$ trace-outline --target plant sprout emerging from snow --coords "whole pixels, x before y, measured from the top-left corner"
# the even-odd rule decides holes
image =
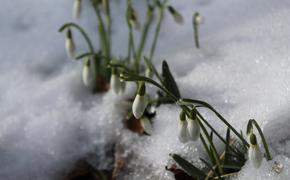
[[[194,12],[193,19],[193,28],[194,34],[195,44],[196,48],[200,48],[199,41],[199,35],[198,26],[203,23],[204,19],[203,18],[200,14],[201,13],[196,12],[195,14]]]
[[[139,83],[139,90],[133,105],[133,112],[136,118],[141,117],[147,104],[146,100],[136,100],[138,96],[145,95],[145,87],[144,83],[148,83],[153,85],[160,89],[163,93],[161,97],[155,100],[160,103],[165,102],[170,102],[174,103],[181,108],[181,112],[178,127],[178,138],[181,142],[185,143],[190,140],[196,141],[196,140],[200,139],[208,156],[209,161],[202,159],[200,160],[208,167],[202,170],[197,168],[186,160],[175,154],[172,155],[173,159],[181,166],[186,173],[198,179],[220,179],[234,174],[227,172],[238,172],[242,167],[246,161],[245,156],[246,152],[242,149],[255,147],[248,143],[241,133],[240,133],[219,113],[209,104],[200,100],[181,98],[178,87],[170,71],[168,64],[164,61],[162,65],[162,75],[159,74],[152,63],[146,58],[144,59],[146,63],[153,71],[155,76],[158,78],[159,82],[147,77],[138,75],[130,71],[121,65],[111,65],[114,67],[124,70],[121,79],[125,81],[134,81]],[[227,133],[225,138],[215,130],[212,126],[203,116],[199,111],[198,108],[206,108],[212,111],[222,123],[224,123],[227,128]],[[258,130],[262,138],[266,152],[267,160],[271,159],[265,139],[261,130],[255,120],[250,120],[247,129],[247,133],[252,131],[254,125]],[[214,137],[218,138],[225,146],[225,149],[223,153],[219,154],[213,140]],[[141,103],[143,108],[136,108],[141,101],[146,103]],[[234,133],[235,137],[230,136],[230,132]],[[256,148],[251,152],[256,152],[257,148]],[[189,117],[187,122],[185,117]],[[240,148],[241,146],[245,148]]]

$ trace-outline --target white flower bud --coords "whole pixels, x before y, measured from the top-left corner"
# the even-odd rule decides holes
[[[139,87],[138,92],[135,98],[132,106],[132,110],[133,114],[137,119],[141,118],[141,117],[143,114],[148,104],[148,98],[146,94],[145,85],[146,84],[141,84]]]
[[[81,0],[76,0],[74,1],[73,10],[73,16],[75,19],[79,19],[80,18],[81,10]]]
[[[84,62],[82,76],[83,82],[85,86],[91,89],[94,89],[96,85],[96,70],[94,65],[94,61],[90,58],[86,58]]]
[[[187,125],[186,116],[184,112],[181,112],[180,114],[180,118],[178,126],[178,138],[180,142],[184,143],[188,142],[189,138],[187,127]]]
[[[121,88],[120,85],[121,83],[119,78],[115,69],[113,67],[110,81],[110,85],[112,89],[113,89],[116,94],[118,94]]]
[[[72,33],[70,29],[68,29],[66,37],[66,43],[65,41],[66,50],[68,57],[73,58],[75,57],[75,45],[73,40]]]
[[[150,121],[147,117],[143,117],[142,119],[141,117],[141,124],[144,129],[146,133],[151,134],[152,134],[153,130],[153,129],[152,125]]]
[[[188,122],[187,126],[189,138],[189,140],[194,141],[198,140],[198,139],[200,135],[200,127],[197,120],[198,119],[194,119],[194,120],[190,118],[189,120],[188,118],[187,124]]]
[[[195,16],[195,20],[196,24],[203,24],[204,22],[204,17],[199,14],[198,14]]]
[[[263,159],[263,155],[258,144],[257,143],[256,136],[253,134],[251,134],[250,141],[250,146],[248,150],[248,154],[250,162],[252,163],[255,168],[259,168],[261,165]]]

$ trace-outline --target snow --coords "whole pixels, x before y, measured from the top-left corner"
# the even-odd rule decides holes
[[[126,148],[125,156],[131,157],[126,171],[119,179],[173,179],[173,175],[165,170],[165,166],[172,163],[169,153],[178,153],[198,166],[203,166],[198,159],[205,156],[200,142],[181,144],[178,140],[176,131],[180,109],[172,105],[165,105],[157,108],[157,115],[153,120],[153,132],[151,136],[139,136],[125,129],[121,123],[126,109],[120,104],[134,93],[135,86],[131,85],[124,96],[117,96],[112,91],[106,94],[92,95],[81,83],[81,62],[73,61],[66,57],[64,46],[64,35],[56,31],[65,22],[72,21],[71,13],[72,1],[2,0],[0,10],[0,73],[0,177],[7,180],[23,179],[28,180],[33,179],[42,180],[59,178],[62,172],[68,169],[79,159],[86,158],[99,169],[110,169],[113,158],[105,152],[117,141]],[[199,0],[187,2],[172,0],[171,4],[184,15],[184,26],[176,25],[170,16],[166,17],[161,33],[161,40],[158,44],[156,62],[159,68],[161,59],[167,59],[172,71],[175,76],[183,97],[195,98],[207,101],[226,117],[233,126],[244,131],[248,120],[254,117],[261,126],[270,145],[274,160],[268,162],[264,161],[260,170],[254,170],[248,162],[236,179],[289,179],[290,155],[289,114],[288,110],[290,94],[290,55],[289,50],[290,38],[289,1],[285,0],[278,1],[264,0],[249,1],[235,0],[216,1],[210,0]],[[120,24],[114,28],[114,50],[118,56],[123,54],[127,40],[123,34],[128,32],[120,15],[115,22]],[[205,18],[205,22],[200,27],[200,50],[195,50],[191,23],[192,13],[198,10]],[[95,19],[86,17],[94,17],[92,10],[84,11],[80,23],[92,34],[95,29]],[[221,132],[225,132],[225,128],[210,112],[202,111],[206,118]],[[78,50],[85,52],[86,45],[78,34],[74,33]],[[282,163],[284,167],[280,175],[272,170],[275,161]],[[116,5],[115,15],[125,10],[124,2]],[[141,1],[135,3],[141,17],[144,12]],[[148,91],[155,92],[151,86]],[[91,9],[86,4],[84,8]],[[94,154],[93,159],[89,154]]]

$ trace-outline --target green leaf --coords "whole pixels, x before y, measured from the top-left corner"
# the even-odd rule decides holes
[[[230,162],[222,165],[223,169],[224,168],[230,169],[239,170],[243,167],[244,163],[240,163],[236,161],[235,162],[231,162],[230,164]]]
[[[206,174],[202,171],[180,156],[176,154],[171,154],[172,158],[176,161],[178,165],[182,167],[182,168],[187,174],[200,180],[203,180],[206,176]]]
[[[201,158],[199,159],[206,165],[208,169],[212,171],[214,174],[214,175],[218,176],[218,175],[212,167],[210,163],[205,160]]]
[[[228,128],[227,127],[226,140],[225,155],[225,162],[228,162],[229,160],[230,145],[230,129]]]
[[[246,134],[248,135],[252,132],[253,128],[252,124],[252,120],[251,119],[248,121]]]
[[[180,95],[180,94],[179,90],[174,78],[171,73],[168,65],[166,61],[164,60],[162,64],[162,70],[163,84],[165,87],[167,89],[178,98],[182,97]]]

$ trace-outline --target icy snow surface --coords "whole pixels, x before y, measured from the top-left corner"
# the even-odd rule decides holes
[[[200,142],[182,145],[177,139],[177,124],[179,109],[171,105],[163,106],[157,109],[157,115],[154,121],[154,132],[151,136],[139,137],[123,128],[121,121],[124,114],[120,104],[125,97],[118,97],[111,92],[101,95],[92,95],[81,85],[81,62],[74,62],[66,57],[64,46],[64,35],[56,32],[60,25],[71,20],[71,12],[72,2],[67,0],[2,0],[0,8],[0,93],[0,178],[7,180],[44,180],[57,178],[62,171],[69,168],[76,160],[86,157],[99,168],[109,168],[112,160],[105,152],[115,141],[120,141],[126,148],[126,153],[134,153],[134,159],[128,164],[129,170],[121,179],[173,179],[171,174],[163,169],[171,161],[168,153],[178,153],[200,166],[198,158],[204,156]],[[206,100],[219,110],[236,128],[244,130],[249,118],[255,118],[263,128],[270,145],[274,160],[270,162],[263,162],[261,169],[255,170],[247,163],[236,179],[290,179],[290,138],[289,127],[290,115],[289,111],[290,87],[290,18],[290,0],[257,0],[253,1],[235,0],[214,1],[210,0],[182,1],[174,0],[170,2],[184,15],[185,22],[184,26],[177,26],[168,15],[165,19],[156,59],[167,59],[184,97]],[[200,51],[194,48],[191,19],[197,9],[205,18],[205,22],[200,29]],[[127,41],[122,34],[128,32],[122,20],[114,28],[114,50],[121,55]],[[216,121],[215,117],[210,112],[202,111],[208,119],[221,132],[225,131],[224,126]],[[84,19],[80,23],[93,33],[96,25],[89,25],[95,22],[94,18]],[[284,164],[284,170],[279,175],[272,170],[274,161]],[[81,52],[87,47],[76,33],[77,47]],[[92,10],[87,10],[82,17],[94,17]],[[118,9],[114,14],[122,13],[125,5],[121,2]],[[135,91],[133,85],[127,93],[127,97]],[[142,11],[140,1],[135,1],[136,6]]]

